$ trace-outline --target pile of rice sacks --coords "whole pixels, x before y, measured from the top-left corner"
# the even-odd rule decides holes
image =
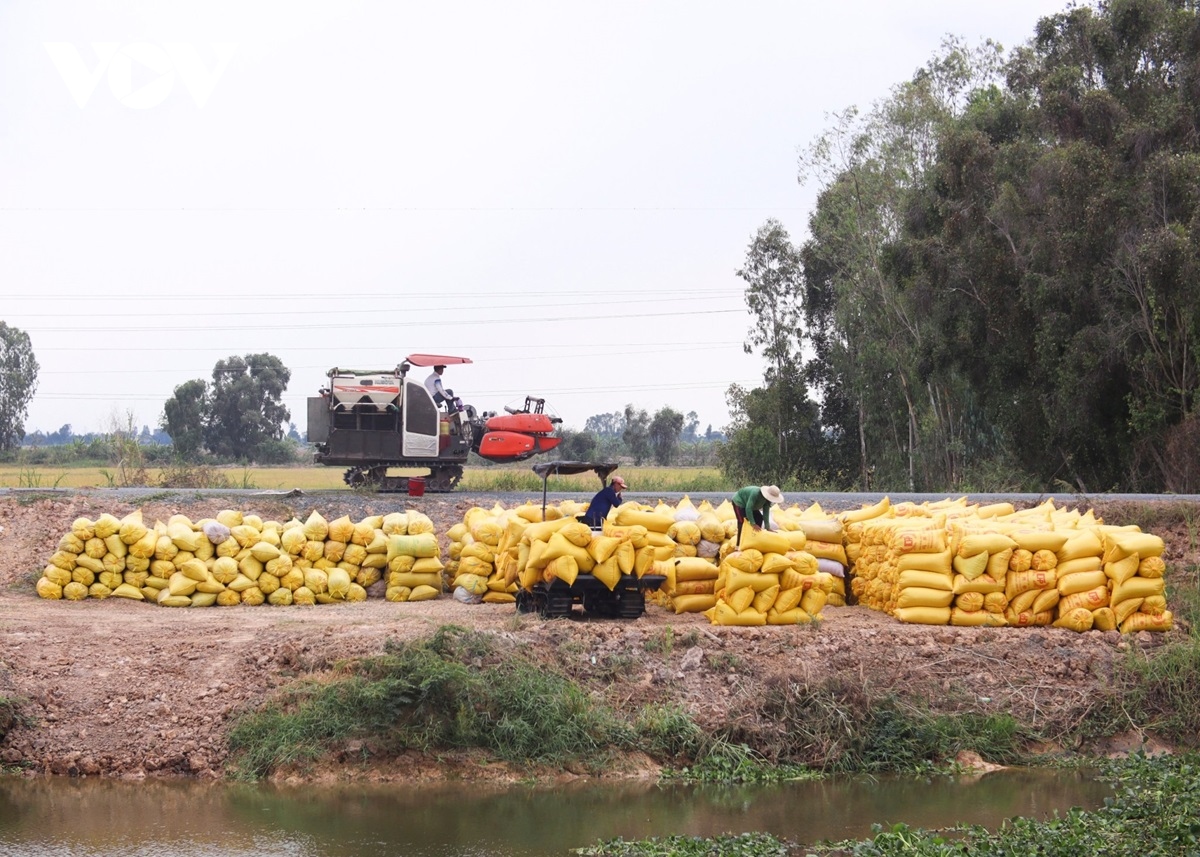
[[[841,514],[853,571],[852,590],[862,604],[888,613],[905,622],[940,625],[1000,627],[1053,626],[1074,630],[1167,631],[1174,623],[1165,598],[1164,540],[1133,525],[1107,525],[1093,514],[1058,506],[1052,498],[1031,509],[1017,511],[1008,503],[979,506],[966,503],[965,498],[925,504],[891,504],[886,497],[878,503]]]
[[[74,600],[115,596],[175,607],[206,606],[312,604],[363,601],[397,554],[394,537],[433,532],[432,522],[423,514],[412,512],[370,517],[356,523],[345,516],[329,522],[314,509],[305,521],[294,519],[282,523],[235,510],[222,510],[215,518],[193,521],[180,514],[147,526],[139,509],[119,518],[105,512],[95,520],[77,518],[46,565],[35,589],[42,598]]]

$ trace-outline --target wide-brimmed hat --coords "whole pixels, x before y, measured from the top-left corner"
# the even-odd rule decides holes
[[[784,498],[779,488],[773,485],[761,486],[761,492],[764,498],[773,504],[777,505],[782,503]]]

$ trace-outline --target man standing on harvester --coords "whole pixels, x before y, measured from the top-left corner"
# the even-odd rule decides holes
[[[747,486],[737,491],[731,499],[737,523],[737,532],[735,538],[735,547],[739,546],[743,523],[748,517],[754,529],[769,528],[769,509],[772,504],[781,505],[784,499],[779,487],[772,485],[764,486]]]
[[[625,481],[620,475],[612,476],[610,483],[595,495],[589,503],[587,510],[582,519],[591,528],[600,528],[603,522],[613,507],[620,506],[623,501],[621,494],[626,487]]]

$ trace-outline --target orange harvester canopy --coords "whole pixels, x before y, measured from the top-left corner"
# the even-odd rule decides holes
[[[455,356],[428,354],[419,354],[412,354],[405,358],[407,362],[415,366],[424,367],[428,366],[468,364],[473,363],[470,358]]]

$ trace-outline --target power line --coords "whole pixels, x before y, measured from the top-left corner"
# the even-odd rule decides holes
[[[363,324],[332,324],[320,323],[300,325],[207,326],[188,325],[188,333],[247,331],[270,332],[274,331],[351,329],[355,330],[422,327],[494,325],[535,324],[612,320],[617,319],[628,322],[630,318],[627,314],[613,315],[560,316],[512,318],[456,319],[446,321],[394,321]],[[746,312],[742,309],[734,310],[714,310],[672,311],[671,317],[719,315]],[[153,328],[141,327],[104,327],[104,333],[154,333]],[[42,328],[36,327],[26,327],[25,333],[61,333],[70,328],[56,327]],[[178,337],[180,330],[165,330],[159,332]]]

